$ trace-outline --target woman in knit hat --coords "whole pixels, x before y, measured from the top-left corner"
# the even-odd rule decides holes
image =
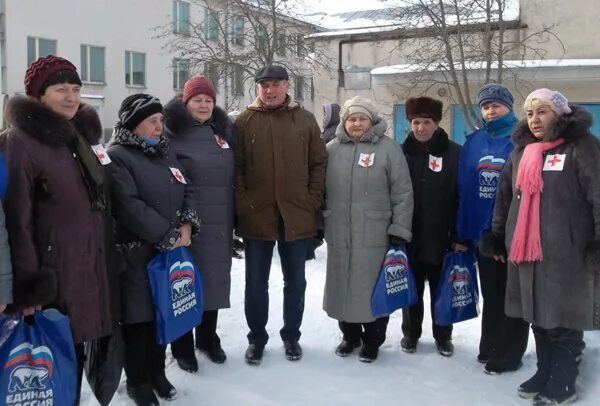
[[[585,109],[570,104],[560,92],[547,89],[538,89],[529,95],[524,104],[526,119],[518,124],[512,136],[515,146],[500,181],[491,232],[482,248],[499,258],[508,262],[508,278],[506,300],[506,314],[511,317],[522,318],[531,323],[536,343],[537,371],[533,377],[518,387],[520,397],[533,398],[533,405],[552,405],[569,403],[576,398],[575,383],[584,347],[583,330],[600,330],[600,284],[598,284],[600,264],[600,184],[597,177],[600,172],[600,145],[590,132],[592,117]]]
[[[224,110],[216,105],[216,91],[211,82],[204,76],[194,76],[185,83],[183,94],[175,97],[165,107],[165,127],[175,154],[184,167],[194,189],[195,196],[201,196],[194,202],[194,207],[203,223],[199,233],[194,239],[191,249],[202,273],[204,285],[204,310],[202,322],[195,330],[195,346],[208,356],[212,362],[222,364],[226,359],[217,330],[218,309],[230,308],[230,276],[232,261],[234,213],[234,138],[232,121]],[[171,344],[172,353],[181,368],[189,372],[197,372],[198,364],[194,352],[194,337],[191,331]]]
[[[112,250],[105,242],[104,224],[107,207],[103,161],[95,156],[91,146],[99,143],[102,135],[102,126],[94,108],[81,103],[81,81],[74,65],[64,58],[51,55],[40,58],[31,64],[26,72],[24,81],[26,97],[15,96],[10,99],[6,109],[6,115],[11,128],[0,137],[0,150],[5,155],[9,177],[4,203],[6,226],[9,235],[14,280],[13,285],[13,304],[27,316],[42,308],[53,307],[69,316],[78,364],[78,387],[74,402],[78,403],[84,360],[84,342],[108,335],[112,332],[111,307],[107,275],[106,252]]]
[[[479,248],[481,235],[490,228],[497,186],[505,163],[514,147],[510,136],[514,127],[518,120],[513,112],[513,96],[506,87],[495,83],[489,83],[480,88],[477,98],[484,125],[468,137],[461,151],[458,176],[459,198],[456,229],[457,239],[463,243],[454,245],[457,251],[466,250],[466,245],[472,245],[477,248],[478,265],[483,303],[478,361],[485,364],[484,373],[495,374],[515,370],[521,366],[521,359],[527,347],[529,329],[528,324],[521,319],[505,316],[506,263],[481,255]]]
[[[457,175],[460,146],[450,140],[446,132],[439,125],[442,118],[443,105],[441,101],[427,97],[409,98],[405,104],[406,116],[410,123],[411,130],[402,146],[409,166],[414,191],[414,209],[412,223],[412,242],[407,246],[408,257],[417,286],[419,301],[414,305],[402,309],[402,325],[403,337],[401,341],[402,350],[409,353],[414,353],[422,333],[422,326],[424,311],[423,295],[426,279],[429,285],[433,336],[439,353],[444,356],[452,356],[454,348],[452,341],[452,325],[442,326],[435,324],[435,298],[438,284],[440,280],[444,256],[450,248],[453,241],[457,207]]]
[[[162,398],[170,400],[178,393],[165,376],[165,347],[157,344],[154,317],[155,311],[147,275],[146,267],[151,258],[159,251],[163,252],[178,247],[191,245],[192,233],[199,229],[199,223],[192,200],[192,194],[184,167],[169,150],[168,140],[163,133],[163,106],[157,98],[146,94],[134,94],[124,99],[119,110],[119,120],[115,126],[108,153],[111,160],[113,210],[117,221],[117,239],[124,252],[127,266],[121,277],[122,329],[125,346],[125,370],[127,377],[127,394],[140,406],[159,405],[153,390]]]
[[[385,340],[389,316],[374,318],[371,309],[371,296],[381,265],[390,245],[411,240],[411,223],[413,208],[413,195],[409,171],[404,155],[399,145],[385,135],[388,123],[379,115],[372,101],[357,95],[345,103],[341,110],[341,121],[336,132],[336,138],[327,144],[328,160],[326,175],[326,207],[323,211],[325,239],[327,243],[327,271],[323,306],[328,315],[337,320],[343,337],[335,352],[337,356],[346,357],[360,346],[359,361],[372,362],[377,358],[379,348]]]

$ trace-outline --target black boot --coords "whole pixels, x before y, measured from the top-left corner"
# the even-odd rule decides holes
[[[165,375],[164,371],[156,375],[153,379],[153,389],[157,392],[158,396],[166,400],[172,400],[176,398],[178,393],[174,386],[169,382]]]
[[[534,397],[533,404],[537,406],[548,405],[557,405],[570,403],[576,399],[576,392],[575,383],[578,373],[578,369],[582,354],[583,342],[583,332],[579,331],[562,328],[557,328],[546,330],[551,344],[551,355],[550,376],[544,388]]]
[[[550,377],[550,371],[552,355],[552,345],[547,335],[542,331],[535,327],[533,329],[536,347],[537,365],[537,370],[534,376],[520,385],[517,390],[519,396],[526,399],[534,398],[546,385]]]
[[[195,356],[191,356],[193,357],[188,357],[176,358],[177,363],[180,368],[185,371],[191,373],[196,373],[198,370],[198,362]]]
[[[136,406],[158,406],[159,402],[154,393],[150,384],[143,384],[139,385],[131,386],[127,383],[127,393],[130,398],[135,402]]]
[[[359,361],[367,363],[370,363],[376,360],[378,356],[378,347],[374,346],[368,345],[363,344],[360,350],[359,355]]]
[[[287,360],[292,361],[300,360],[301,359],[303,354],[302,349],[298,341],[294,340],[290,340],[288,341],[284,341],[285,355]]]
[[[219,344],[208,347],[198,346],[197,348],[202,352],[214,363],[219,364],[223,364],[227,358],[225,353],[221,346]]]
[[[355,342],[351,342],[344,340],[342,340],[342,341],[337,347],[335,351],[336,356],[345,357],[352,353],[355,349],[361,346],[361,341],[359,340]]]
[[[255,344],[249,344],[245,354],[245,360],[247,364],[252,365],[260,365],[262,361],[264,350],[264,346],[260,346]]]

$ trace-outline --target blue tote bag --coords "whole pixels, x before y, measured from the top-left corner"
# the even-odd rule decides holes
[[[77,366],[70,326],[68,317],[62,314],[56,309],[48,309],[34,313],[34,323],[30,324],[24,320],[23,316],[3,318],[1,322],[2,334],[0,338],[0,359],[3,365],[0,371],[0,403],[7,406],[13,406],[29,404],[50,405],[73,405],[76,397]]]
[[[392,245],[388,251],[381,266],[371,298],[371,303],[372,313],[374,317],[378,317],[387,315],[401,308],[416,304],[418,300],[415,280],[409,266],[405,245],[402,244],[398,245]]]
[[[190,251],[185,247],[180,247],[169,251],[156,254],[147,265],[147,269],[154,301],[157,340],[159,344],[165,345],[175,340],[201,323],[203,308],[203,285],[200,273]]]
[[[473,251],[469,250],[464,252],[450,252],[445,255],[443,265],[440,281],[437,288],[435,304],[435,323],[438,325],[448,325],[467,320],[477,317],[479,312],[478,304],[479,294],[476,266],[476,259]]]

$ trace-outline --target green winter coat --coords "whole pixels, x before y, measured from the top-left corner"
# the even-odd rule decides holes
[[[285,241],[291,241],[316,235],[316,217],[322,203],[326,160],[325,145],[320,136],[320,129],[313,115],[288,96],[283,106],[276,109],[269,109],[263,106],[259,98],[237,117],[235,127],[237,135],[235,183],[235,194],[237,219],[236,234],[242,237],[266,240],[276,240],[278,236],[278,227],[280,215],[285,225]]]
[[[389,235],[397,236],[407,241],[411,241],[411,227],[413,208],[413,194],[409,170],[400,145],[384,135],[387,125],[383,118],[377,116],[373,127],[357,143],[348,136],[342,124],[338,126],[335,139],[327,144],[328,160],[326,175],[326,208],[323,212],[325,237],[328,251],[327,272],[323,308],[331,318],[347,322],[371,322],[375,320],[371,311],[370,298],[381,265],[389,246]]]

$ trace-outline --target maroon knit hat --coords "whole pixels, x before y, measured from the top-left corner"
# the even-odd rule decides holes
[[[76,67],[69,61],[63,58],[52,55],[41,57],[31,64],[26,71],[24,80],[25,90],[27,95],[32,96],[36,98],[40,96],[40,92],[47,80],[56,73],[60,71],[73,71],[76,75]]]
[[[214,87],[212,83],[205,77],[200,75],[196,75],[187,80],[184,86],[182,100],[185,105],[190,99],[199,94],[204,94],[210,96],[216,104],[216,92]]]

